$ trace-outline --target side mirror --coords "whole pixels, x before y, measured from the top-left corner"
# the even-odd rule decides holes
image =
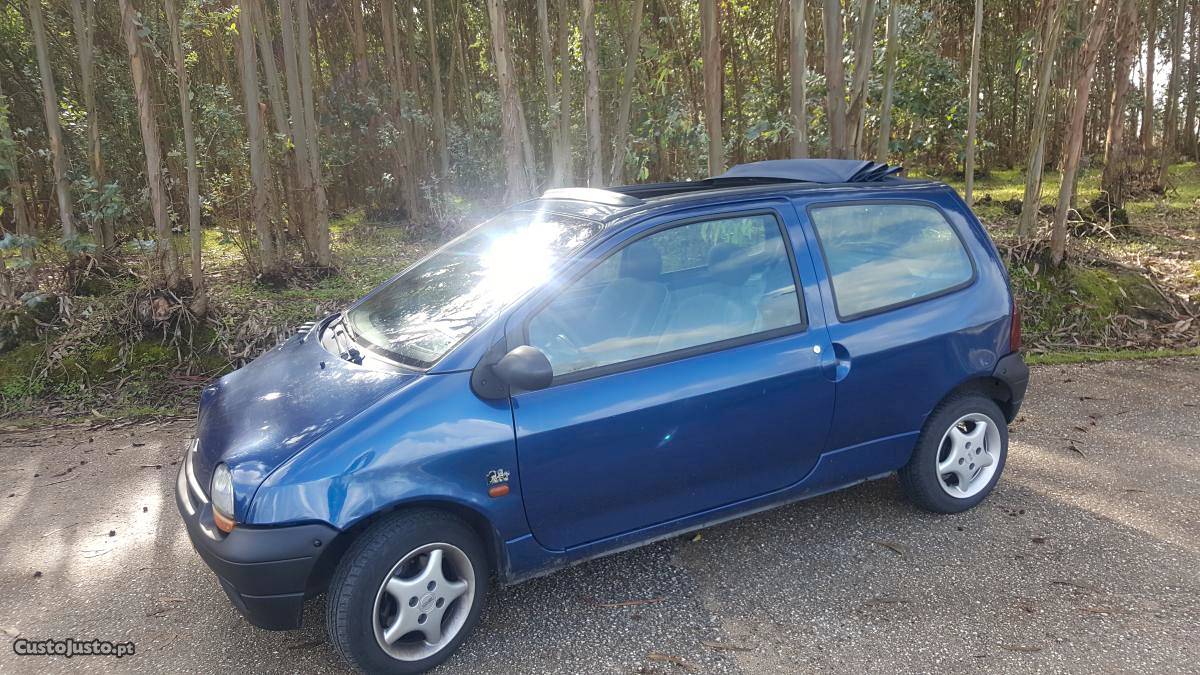
[[[512,349],[491,367],[494,374],[511,387],[529,391],[546,388],[551,384],[553,377],[552,365],[544,353],[535,347],[523,345]]]

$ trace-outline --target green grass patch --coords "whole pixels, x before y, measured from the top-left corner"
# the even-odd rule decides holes
[[[1026,354],[1025,359],[1029,365],[1066,365],[1073,364],[1154,359],[1174,357],[1195,357],[1200,356],[1200,348],[1179,349],[1133,350],[1074,351],[1064,351]]]

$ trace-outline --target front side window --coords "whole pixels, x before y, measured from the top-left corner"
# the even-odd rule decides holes
[[[961,241],[950,224],[937,209],[927,206],[897,203],[879,203],[813,207],[810,211],[831,279],[838,316],[844,320],[940,294],[970,282],[974,274],[972,263]]]
[[[790,261],[777,219],[770,213],[690,223],[657,232],[629,243],[584,274],[529,320],[528,343],[545,352],[558,376],[799,325],[802,317]]]
[[[398,361],[420,367],[429,367],[493,314],[546,277],[560,259],[599,232],[600,223],[544,212],[514,211],[504,213],[452,241],[346,312],[346,321],[354,338]]]

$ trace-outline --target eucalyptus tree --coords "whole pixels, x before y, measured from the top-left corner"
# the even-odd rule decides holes
[[[791,83],[790,96],[790,109],[793,132],[791,144],[791,157],[807,158],[809,150],[807,102],[807,71],[806,0],[790,0],[789,20],[790,34],[789,59]]]
[[[505,0],[486,0],[491,29],[492,49],[500,98],[501,135],[506,179],[506,198],[509,202],[522,200],[533,193],[533,183],[525,149],[527,133],[523,108],[516,80],[516,72],[513,66]]]
[[[267,209],[269,172],[263,121],[261,115],[257,63],[251,15],[246,3],[253,0],[242,0],[237,17],[236,26],[238,33],[240,57],[239,61],[244,105],[245,125],[249,150],[249,160],[252,189],[251,198],[251,218],[257,238],[260,271],[264,277],[273,278],[282,273],[282,243],[277,247],[269,213]]]
[[[846,120],[846,91],[844,65],[843,22],[841,0],[825,0],[823,7],[824,49],[824,64],[827,94],[827,118],[829,153],[831,157],[840,158],[848,156]]]
[[[1064,151],[1062,177],[1051,233],[1051,262],[1056,265],[1064,261],[1066,246],[1066,219],[1074,196],[1076,181],[1085,133],[1085,123],[1092,84],[1096,70],[1097,59],[1103,44],[1107,23],[1108,0],[1092,0],[1090,18],[1085,40],[1079,58],[1078,68],[1074,84],[1075,96],[1070,105],[1070,114]]]
[[[1125,135],[1125,119],[1131,72],[1137,57],[1138,39],[1138,4],[1136,0],[1118,0],[1114,28],[1115,56],[1113,89],[1108,109],[1108,120],[1105,138],[1101,187],[1108,202],[1115,207],[1123,206],[1124,202],[1127,167]]]
[[[709,176],[717,176],[725,171],[724,143],[722,129],[723,85],[723,69],[721,43],[720,16],[717,0],[700,0],[701,22],[701,54],[703,74],[704,118],[708,136],[707,168]]]
[[[599,52],[596,33],[594,0],[581,0],[581,36],[585,73],[584,111],[586,123],[586,154],[585,165],[588,187],[599,187],[604,184],[601,127],[601,113],[599,95]]]
[[[628,149],[628,140],[633,93],[636,85],[636,73],[640,48],[640,40],[643,18],[644,0],[632,0],[632,6],[629,18],[629,29],[625,45],[625,63],[621,85],[621,94],[619,100],[610,178],[610,183],[617,184],[625,182],[624,171]]]
[[[896,79],[897,59],[897,53],[899,49],[899,10],[900,0],[888,0],[888,17],[886,30],[885,63],[885,78],[883,88],[883,99],[880,107],[878,135],[878,146],[876,152],[876,159],[880,162],[886,162],[889,156],[891,136],[893,99]]]
[[[1024,195],[1018,226],[1018,234],[1023,237],[1031,236],[1035,231],[1040,200],[1043,173],[1045,166],[1045,144],[1047,132],[1050,123],[1048,109],[1052,84],[1051,75],[1056,56],[1059,34],[1062,28],[1064,0],[1043,0],[1039,12],[1042,19],[1036,47],[1036,99],[1032,119],[1033,128],[1029,144]]]
[[[89,155],[92,178],[97,189],[102,189],[106,181],[106,174],[101,149],[101,139],[99,123],[99,111],[97,106],[94,81],[95,77],[94,39],[95,21],[95,0],[71,0],[70,7],[77,46],[83,104],[87,119]],[[115,234],[111,221],[101,218],[96,221],[97,237],[101,246],[106,249],[111,249],[115,244]]]
[[[965,150],[964,172],[965,180],[964,196],[968,205],[973,204],[973,193],[975,173],[976,133],[978,110],[979,84],[979,65],[982,36],[983,12],[983,0],[975,0],[974,19],[972,37],[971,61],[969,73],[968,116],[968,126]]]
[[[128,53],[146,165],[146,177],[152,216],[155,229],[155,261],[164,278],[165,286],[172,289],[179,287],[180,275],[178,258],[171,240],[171,228],[168,216],[167,199],[163,176],[162,154],[157,119],[157,110],[151,87],[151,79],[142,46],[138,20],[130,0],[118,0],[122,32]]]
[[[1179,94],[1182,78],[1182,59],[1185,25],[1185,19],[1189,6],[1189,0],[1174,0],[1173,17],[1169,37],[1171,53],[1171,72],[1166,94],[1163,139],[1158,158],[1156,185],[1160,190],[1166,187],[1169,166],[1177,151],[1176,144],[1178,133],[1179,111]]]
[[[186,159],[188,225],[191,261],[191,277],[193,296],[190,306],[191,311],[198,316],[206,316],[208,308],[208,300],[203,271],[203,234],[201,229],[200,180],[199,162],[196,147],[191,102],[192,95],[182,42],[180,20],[176,0],[164,0],[164,7],[169,30],[171,49],[176,75]]]
[[[73,240],[77,234],[73,216],[73,204],[71,195],[67,149],[64,144],[62,128],[59,119],[60,112],[57,89],[50,60],[47,36],[41,4],[42,0],[28,0],[29,19],[40,79],[44,119],[50,146],[58,211],[64,240]]]

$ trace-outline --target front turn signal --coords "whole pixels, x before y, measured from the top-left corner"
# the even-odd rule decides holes
[[[221,513],[217,508],[212,509],[213,519],[218,529],[227,534],[231,532],[235,526],[235,521]]]

